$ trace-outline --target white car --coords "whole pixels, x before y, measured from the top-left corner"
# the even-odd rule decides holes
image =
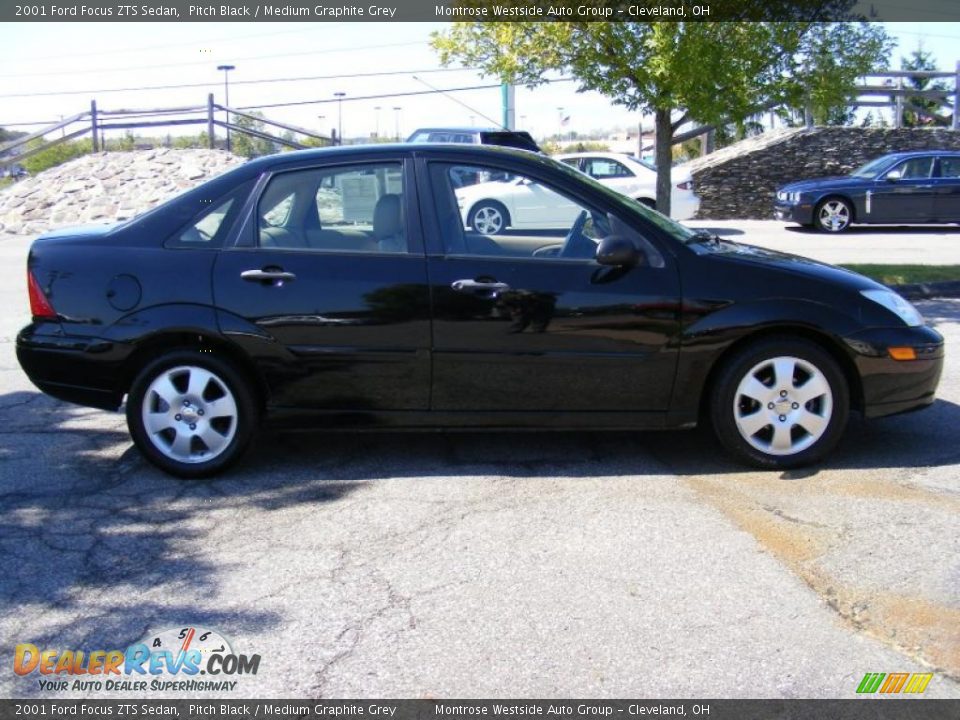
[[[655,209],[656,187],[656,168],[629,155],[609,152],[582,152],[584,153],[561,154],[554,157],[559,160],[587,174],[608,187],[643,203]],[[700,201],[694,192],[692,178],[690,172],[682,168],[673,168],[671,174],[672,191],[670,216],[676,220],[685,220],[693,218],[699,208]]]
[[[506,179],[471,184],[459,188],[455,191],[464,226],[484,235],[497,235],[509,227],[516,230],[525,229],[568,229],[583,209],[563,196],[527,178],[511,176]]]

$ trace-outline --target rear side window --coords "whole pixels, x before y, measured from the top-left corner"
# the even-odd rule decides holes
[[[165,247],[176,248],[208,249],[221,247],[235,220],[254,182],[248,181],[228,194],[210,203],[208,208],[202,211],[184,228],[165,242]]]
[[[587,173],[598,180],[625,177],[631,177],[632,173],[621,163],[615,160],[603,158],[593,158],[587,161]]]
[[[324,252],[406,253],[408,248],[406,226],[403,210],[404,186],[401,162],[384,162],[341,166],[289,172],[278,175],[269,182],[258,203],[257,216],[259,231],[259,245],[264,248],[277,248]]]
[[[960,178],[960,157],[940,157],[940,176],[946,178]]]

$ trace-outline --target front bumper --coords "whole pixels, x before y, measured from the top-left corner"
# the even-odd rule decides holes
[[[811,204],[802,202],[798,203],[791,203],[784,201],[777,200],[774,205],[774,215],[777,220],[788,222],[793,222],[805,225],[809,225],[813,223],[813,207]]]
[[[107,410],[117,410],[124,394],[120,388],[123,363],[127,346],[98,338],[69,336],[53,331],[49,323],[36,323],[24,328],[17,336],[16,351],[19,363],[33,384],[44,393],[64,401]]]
[[[931,327],[875,328],[861,331],[843,339],[851,349],[855,365],[861,380],[863,411],[866,417],[880,417],[923,408],[934,402],[936,389],[941,376],[944,359],[943,337]],[[917,357],[913,360],[894,360],[889,353],[891,347],[914,349]]]

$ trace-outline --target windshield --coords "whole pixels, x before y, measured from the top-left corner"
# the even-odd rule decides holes
[[[564,163],[551,159],[551,165],[561,170],[566,174],[576,178],[581,182],[587,182],[595,189],[602,192],[608,199],[632,213],[641,215],[647,220],[671,236],[684,243],[690,241],[695,235],[694,231],[642,204],[609,188],[586,174]]]
[[[851,177],[866,178],[872,178],[878,174],[883,168],[894,160],[894,156],[883,156],[867,163],[851,173]]]

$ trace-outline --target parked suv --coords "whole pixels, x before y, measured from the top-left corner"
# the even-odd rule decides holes
[[[504,129],[486,128],[455,127],[453,128],[422,128],[415,131],[406,140],[410,143],[449,143],[494,145],[509,147],[537,152],[542,152],[533,137],[527,131],[513,131]]]

